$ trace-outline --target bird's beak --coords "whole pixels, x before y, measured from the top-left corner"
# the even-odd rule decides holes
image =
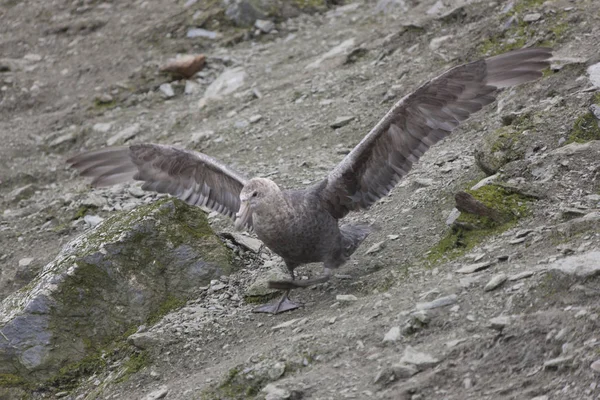
[[[239,231],[243,230],[248,223],[252,215],[252,212],[247,201],[242,201],[239,210],[236,214],[235,229]]]

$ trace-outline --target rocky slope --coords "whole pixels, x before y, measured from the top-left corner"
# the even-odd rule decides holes
[[[287,188],[319,180],[344,156],[399,98],[450,66],[480,57],[538,43],[555,48],[555,61],[542,80],[500,93],[499,101],[462,125],[453,136],[431,149],[394,192],[367,212],[348,217],[381,225],[331,283],[293,294],[306,308],[274,317],[250,313],[254,303],[268,297],[259,284],[270,274],[280,274],[278,259],[246,236],[221,235],[237,269],[230,276],[214,277],[191,293],[193,298],[161,317],[135,319],[132,329],[102,343],[92,342],[77,362],[64,361],[50,379],[27,380],[19,371],[0,370],[0,398],[205,399],[267,398],[272,399],[598,399],[599,358],[600,186],[599,66],[600,14],[597,1],[538,0],[494,1],[357,1],[342,5],[316,1],[270,2],[53,1],[41,2],[0,1],[0,212],[0,297],[5,303],[35,285],[65,244],[96,231],[98,222],[158,200],[134,185],[93,191],[63,163],[73,153],[106,145],[146,141],[177,144],[208,153],[250,176],[268,176]],[[190,80],[159,73],[159,67],[178,55],[206,53],[206,67]],[[497,221],[454,211],[456,194],[464,191],[507,217]],[[209,213],[208,221],[217,233],[232,231],[230,222]],[[318,275],[321,266],[306,266],[299,273],[304,276]],[[249,13],[261,20],[254,26],[240,17]],[[1,330],[0,346],[12,339]]]

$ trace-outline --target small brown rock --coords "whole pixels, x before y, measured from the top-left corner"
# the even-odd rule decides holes
[[[191,78],[193,76],[204,67],[205,63],[205,55],[201,54],[197,55],[186,55],[171,61],[159,69],[162,72],[167,72],[182,76],[187,79]]]

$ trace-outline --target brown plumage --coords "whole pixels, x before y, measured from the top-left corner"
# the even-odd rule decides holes
[[[292,276],[292,281],[269,282],[271,287],[287,291],[277,304],[260,307],[257,311],[277,313],[298,307],[286,297],[292,288],[303,287],[326,281],[332,270],[345,262],[368,235],[370,228],[364,225],[339,225],[338,221],[350,212],[368,208],[378,200],[389,193],[427,149],[447,136],[459,123],[495,100],[497,89],[529,82],[542,76],[541,70],[548,67],[551,50],[544,47],[519,50],[458,66],[433,79],[400,100],[346,157],[318,184],[300,190],[281,190],[273,180],[261,178],[247,179],[206,155],[166,145],[139,144],[84,153],[67,161],[83,175],[93,177],[92,186],[103,186],[134,180],[144,181],[143,189],[174,195],[191,204],[206,206],[234,219],[236,228],[253,228],[260,239],[272,250],[283,258]],[[323,261],[325,272],[322,277],[307,281],[294,281],[294,269],[300,264]]]

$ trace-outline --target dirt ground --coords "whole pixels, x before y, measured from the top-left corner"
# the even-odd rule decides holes
[[[332,282],[292,294],[305,308],[276,316],[253,314],[243,297],[249,282],[277,258],[265,252],[254,264],[226,278],[221,292],[211,290],[143,330],[153,340],[142,363],[122,380],[115,375],[131,360],[111,360],[106,367],[81,377],[76,388],[46,388],[26,394],[32,398],[107,399],[213,399],[242,398],[297,399],[599,399],[600,355],[600,282],[597,276],[554,271],[562,265],[597,265],[600,246],[600,141],[565,145],[576,122],[600,96],[588,79],[586,67],[600,61],[600,6],[596,0],[519,0],[512,2],[359,1],[282,21],[268,35],[207,20],[206,28],[222,33],[218,40],[185,36],[219,2],[128,1],[0,1],[0,299],[23,286],[72,239],[89,228],[78,213],[83,205],[103,218],[138,201],[152,201],[153,194],[136,200],[127,186],[95,190],[93,199],[87,182],[65,166],[65,158],[78,152],[105,146],[109,138],[137,124],[136,134],[127,143],[150,142],[181,145],[209,154],[249,176],[269,176],[285,188],[306,185],[324,177],[399,98],[451,66],[522,45],[552,44],[556,60],[541,80],[499,93],[498,101],[460,126],[452,136],[430,150],[392,193],[369,210],[348,219],[378,224],[382,229],[372,234]],[[490,136],[509,121],[526,115],[529,127],[519,133],[522,153],[501,169],[499,180],[528,195],[527,213],[506,230],[495,232],[451,259],[430,257],[450,229],[445,223],[454,206],[454,195],[485,178],[474,157]],[[158,73],[158,67],[177,54],[206,53],[207,67],[196,76],[193,93],[184,94],[185,83]],[[243,87],[220,100],[201,101],[206,88],[224,69],[241,66],[246,74]],[[306,66],[350,39],[348,50],[312,68]],[[232,225],[223,218],[210,218],[216,231],[232,231]],[[461,267],[484,262],[491,264],[469,275],[457,272]],[[509,279],[495,290],[484,290],[489,281],[503,275]],[[320,274],[319,264],[300,268],[302,277]],[[176,94],[166,100],[158,86],[170,82]],[[447,298],[447,306],[427,309],[423,303]],[[354,119],[336,130],[330,125],[344,115]]]

